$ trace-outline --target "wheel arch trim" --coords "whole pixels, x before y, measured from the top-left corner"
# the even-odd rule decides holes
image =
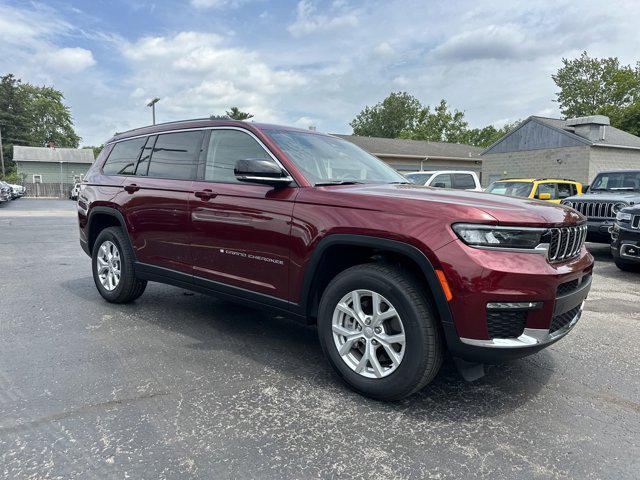
[[[133,250],[133,245],[126,220],[123,214],[117,209],[113,207],[103,206],[95,206],[90,209],[87,218],[87,231],[89,234],[87,240],[90,251],[94,245],[89,244],[90,233],[92,232],[92,223],[95,218],[95,216],[99,214],[114,217],[122,227],[131,245],[135,258],[135,250]]]
[[[390,251],[403,255],[416,263],[420,269],[431,291],[442,324],[453,324],[452,315],[444,292],[438,278],[434,267],[424,253],[414,246],[405,242],[367,235],[353,234],[330,234],[319,241],[311,256],[304,273],[301,291],[299,309],[306,314],[312,300],[313,286],[318,269],[324,253],[328,248],[340,245],[359,246]]]

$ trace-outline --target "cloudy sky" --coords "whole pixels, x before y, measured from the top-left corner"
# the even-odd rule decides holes
[[[577,57],[583,49],[593,56],[618,56],[625,64],[640,61],[640,4],[637,0],[521,1],[313,0],[285,1],[249,0],[52,0],[48,1],[0,0],[0,74],[12,73],[30,83],[52,85],[64,92],[83,145],[99,144],[115,132],[150,123],[150,110],[144,106],[152,96],[162,97],[157,106],[158,121],[210,116],[236,105],[255,114],[255,120],[302,126],[316,125],[321,132],[350,133],[349,121],[366,105],[373,105],[392,91],[409,91],[425,104],[433,104],[444,98],[454,107],[465,111],[471,126],[498,125],[534,114],[558,116],[551,74],[558,69],[562,57]]]

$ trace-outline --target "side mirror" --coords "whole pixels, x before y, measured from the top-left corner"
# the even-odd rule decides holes
[[[257,158],[249,158],[236,161],[234,170],[234,174],[239,181],[243,182],[270,185],[277,187],[283,187],[289,185],[293,180],[273,159]]]
[[[436,188],[446,188],[445,184],[441,182],[437,182],[432,185],[432,186]]]
[[[551,194],[547,193],[541,193],[536,197],[540,200],[550,200],[551,198]]]

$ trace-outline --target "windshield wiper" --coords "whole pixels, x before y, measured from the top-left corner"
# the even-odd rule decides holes
[[[314,184],[314,186],[322,186],[343,185],[364,184],[364,182],[349,180],[344,180],[340,181],[333,181],[319,182]]]
[[[629,191],[633,191],[634,189],[634,187],[613,187],[609,190],[615,191],[622,190]]]
[[[390,184],[414,184],[413,182],[407,181],[398,181],[394,182],[390,182]]]

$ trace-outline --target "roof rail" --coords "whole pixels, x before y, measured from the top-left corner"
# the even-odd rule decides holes
[[[120,135],[138,130],[145,128],[155,127],[163,125],[183,123],[188,122],[200,121],[213,120],[209,117],[200,117],[202,118],[185,119],[181,120],[177,120],[159,123],[154,124],[150,125],[145,125],[124,131],[115,133],[114,136]]]

